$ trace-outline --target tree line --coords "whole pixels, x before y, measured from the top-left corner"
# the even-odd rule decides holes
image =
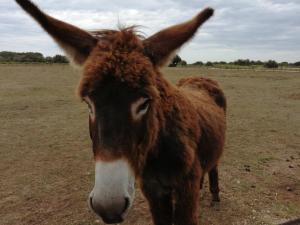
[[[247,67],[256,66],[261,66],[267,68],[291,67],[300,67],[300,61],[294,63],[282,62],[277,62],[274,60],[269,60],[264,62],[259,60],[255,61],[256,60],[243,59],[239,59],[235,61],[231,62],[220,61],[212,62],[209,61],[207,62],[198,61],[191,64],[189,64],[178,55],[176,55],[173,59],[169,65],[169,67],[184,66],[190,65],[195,66],[206,66],[210,67],[223,65],[224,66],[228,65],[243,66],[249,66]]]
[[[0,53],[0,62],[5,63],[52,63],[67,63],[69,62],[67,58],[65,56],[61,55],[56,55],[52,57],[50,56],[45,57],[43,54],[36,52],[25,52],[21,53],[15,52],[3,51],[1,52]]]
[[[178,55],[175,56],[169,65],[169,67],[186,66],[190,65],[193,66],[207,66],[207,67],[231,65],[236,66],[249,66],[247,67],[256,66],[261,66],[267,68],[291,67],[300,67],[300,61],[294,63],[282,62],[276,62],[275,60],[271,60],[264,62],[259,60],[239,59],[235,61],[231,62],[220,61],[214,62],[209,62],[211,61],[205,62],[199,61],[189,64]],[[24,52],[22,53],[6,51],[2,51],[0,54],[0,63],[69,63],[68,59],[62,55],[56,55],[52,57],[50,56],[45,57],[42,53],[34,52]]]

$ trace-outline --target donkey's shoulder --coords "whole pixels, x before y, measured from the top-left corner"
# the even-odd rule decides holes
[[[217,105],[224,109],[226,112],[226,98],[223,91],[222,90],[217,82],[211,79],[202,77],[186,77],[181,79],[180,79],[176,85],[180,88],[187,88],[195,90],[203,91],[207,92],[209,96],[213,98]]]

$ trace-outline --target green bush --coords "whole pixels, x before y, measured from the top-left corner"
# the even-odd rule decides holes
[[[203,66],[205,64],[203,62],[199,61],[196,62],[191,65],[198,66]]]
[[[264,64],[265,69],[266,68],[278,68],[279,66],[277,62],[273,60],[270,60],[268,61]]]
[[[187,62],[184,60],[181,61],[176,65],[181,66],[187,66]]]
[[[213,67],[213,63],[209,61],[204,65],[211,67],[212,65]]]

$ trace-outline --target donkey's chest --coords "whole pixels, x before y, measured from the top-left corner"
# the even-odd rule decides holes
[[[166,148],[160,149],[159,153],[152,155],[150,155],[145,166],[143,174],[143,180],[151,182],[156,183],[161,186],[166,188],[171,187],[178,183],[178,180],[182,178],[186,174],[187,168],[187,162],[185,161],[184,154],[185,149],[177,147],[178,148]]]
[[[178,183],[177,178],[174,172],[172,172],[172,169],[168,171],[168,170],[165,166],[159,166],[155,163],[156,164],[151,164],[147,165],[147,168],[145,168],[142,179],[143,187],[147,189],[149,191],[154,191],[155,189],[156,195],[164,195],[169,193],[173,190],[177,183]]]

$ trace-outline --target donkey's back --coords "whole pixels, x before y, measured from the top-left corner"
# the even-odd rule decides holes
[[[220,87],[217,82],[211,79],[202,77],[186,77],[188,78],[183,78],[179,80],[177,86],[183,88],[188,88],[192,89],[196,91],[203,91],[207,93],[214,101],[218,106],[222,108],[226,111],[226,107],[227,107],[225,95]]]

